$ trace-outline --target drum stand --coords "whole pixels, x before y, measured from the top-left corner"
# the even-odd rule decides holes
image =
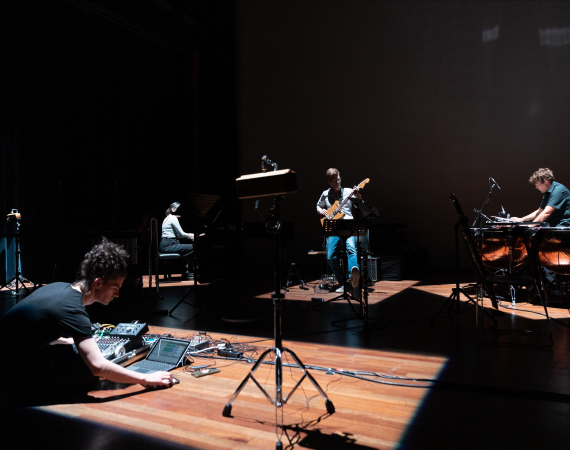
[[[262,392],[270,403],[276,407],[276,417],[278,416],[277,410],[281,408],[281,429],[283,429],[283,407],[304,379],[308,378],[325,401],[327,413],[331,414],[335,412],[334,405],[313,377],[307,370],[299,358],[290,350],[282,346],[281,312],[283,307],[282,300],[285,296],[282,292],[281,281],[282,254],[281,237],[282,222],[278,219],[280,215],[279,206],[282,196],[277,195],[266,226],[274,234],[274,286],[275,290],[272,296],[274,311],[274,334],[275,346],[263,352],[248,374],[242,381],[225,406],[222,413],[223,417],[230,417],[232,409],[232,404],[245,386],[250,378]],[[254,374],[260,365],[270,353],[274,353],[275,375],[275,398],[271,397],[255,378]],[[303,376],[298,380],[287,396],[283,394],[283,365],[282,358],[284,353],[289,353],[303,372]],[[279,436],[276,445],[276,449],[283,449],[282,443]]]
[[[512,269],[513,251],[513,239],[512,230],[508,229],[506,230],[507,236],[507,240],[509,252],[508,259],[508,263],[507,276],[511,276],[513,271]],[[509,294],[511,298],[511,307],[516,309],[516,290],[513,285],[509,285]],[[499,307],[503,307],[501,297],[499,297]]]
[[[546,305],[540,289],[541,285],[544,287],[544,281],[542,278],[538,261],[538,249],[531,248],[527,235],[522,234],[524,244],[528,255],[531,269],[531,276],[510,275],[497,277],[485,277],[478,280],[476,324],[477,330],[477,337],[480,343],[485,343],[507,345],[526,345],[534,347],[550,348],[553,347],[553,338],[550,326],[550,319]],[[521,333],[528,336],[533,335],[537,335],[544,336],[549,338],[549,344],[545,345],[539,344],[528,344],[516,342],[500,342],[496,340],[487,340],[483,339],[483,333],[486,329],[483,322],[484,318],[479,312],[484,310],[483,305],[484,301],[483,292],[483,283],[494,284],[502,284],[509,285],[511,289],[514,286],[531,286],[535,290],[544,309],[544,314],[546,318],[546,327],[545,331],[528,330],[520,330],[509,328],[496,328],[488,329],[494,333],[504,332],[505,333]],[[522,233],[521,227],[515,226],[510,232],[516,237]]]

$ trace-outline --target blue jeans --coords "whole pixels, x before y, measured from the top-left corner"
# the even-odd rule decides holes
[[[343,240],[336,236],[329,236],[327,239],[327,261],[339,283],[342,285],[345,283],[344,275],[340,265],[340,260],[338,256],[339,252],[339,244],[343,246]],[[359,267],[358,263],[356,247],[356,239],[353,235],[346,240],[346,250],[348,258],[348,271],[350,272],[353,267]]]

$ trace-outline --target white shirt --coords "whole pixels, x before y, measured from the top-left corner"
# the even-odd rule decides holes
[[[187,238],[189,233],[185,233],[180,226],[178,218],[175,215],[171,214],[167,216],[162,225],[162,238],[169,238],[174,239]]]
[[[322,193],[316,206],[317,212],[321,209],[329,210],[336,200],[339,200],[339,204],[352,190],[351,188],[341,188],[337,198],[337,196],[332,188],[329,188]],[[348,200],[343,207],[340,212],[345,213],[344,219],[353,219],[352,212],[352,207],[353,205],[352,200]],[[350,198],[355,198],[354,195]]]

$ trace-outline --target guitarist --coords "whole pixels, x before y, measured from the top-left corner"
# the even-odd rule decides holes
[[[326,216],[327,212],[337,200],[341,202],[353,189],[341,187],[341,177],[337,168],[329,168],[326,173],[326,178],[330,188],[324,191],[321,195],[316,205],[317,213],[321,216]],[[340,262],[338,256],[338,249],[340,238],[337,236],[329,236],[327,239],[327,261],[338,281],[340,285],[336,292],[344,292],[344,275],[340,267]],[[356,238],[352,236],[346,240],[346,248],[348,259],[348,267],[351,273],[353,289],[358,287],[360,272],[358,264],[356,246]],[[345,204],[340,212],[345,214],[344,219],[353,219],[352,210],[354,205],[353,198],[362,200],[358,187],[354,186],[354,191],[350,199]]]

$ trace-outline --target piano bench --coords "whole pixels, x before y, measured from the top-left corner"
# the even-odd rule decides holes
[[[163,281],[172,281],[172,272],[170,264],[167,262],[172,261],[177,261],[181,259],[180,255],[176,253],[162,253],[158,252],[159,262],[159,266],[164,267],[164,277]],[[160,268],[159,270],[159,277],[160,275]]]

